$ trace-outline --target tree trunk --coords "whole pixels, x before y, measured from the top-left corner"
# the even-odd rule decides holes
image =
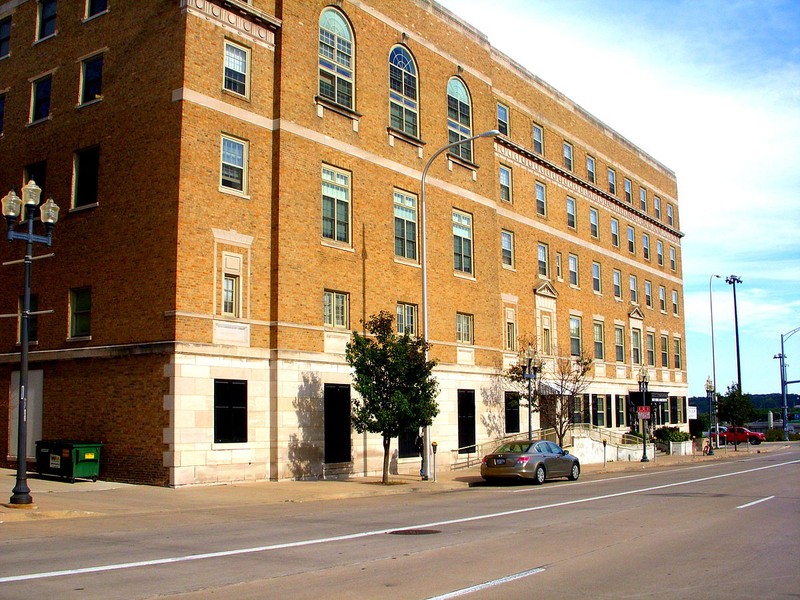
[[[383,436],[383,442],[384,454],[383,467],[382,484],[387,485],[389,482],[389,474],[390,452],[390,446],[391,438],[387,436]]]

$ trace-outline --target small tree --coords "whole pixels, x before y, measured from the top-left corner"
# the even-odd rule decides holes
[[[431,372],[437,362],[425,359],[429,344],[424,339],[406,334],[398,337],[393,328],[394,317],[390,312],[382,311],[363,323],[368,336],[353,332],[353,340],[347,344],[345,357],[348,363],[353,369],[353,387],[361,396],[353,400],[352,419],[354,428],[360,433],[367,432],[381,434],[384,452],[382,483],[388,484],[390,449],[391,438],[407,432],[431,425],[438,412],[437,396],[438,384]]]
[[[556,356],[552,372],[548,373],[545,380],[554,393],[543,395],[539,398],[538,404],[542,420],[552,425],[557,436],[559,445],[563,446],[566,434],[574,423],[575,404],[578,396],[589,387],[592,382],[590,373],[593,359],[585,353],[577,356]]]
[[[574,423],[574,407],[576,398],[589,387],[592,381],[590,373],[593,359],[584,353],[579,356],[563,356],[555,347],[556,359],[544,359],[538,356],[534,359],[540,367],[536,385],[533,391],[532,410],[539,413],[541,421],[550,425],[554,428],[559,445],[563,445],[566,434]],[[520,338],[518,362],[504,371],[503,375],[506,382],[521,395],[520,405],[528,406],[522,399],[527,397],[527,380],[523,374],[523,365],[527,366],[526,353],[529,347],[535,352],[536,345],[534,340]],[[549,388],[552,393],[541,394],[542,387]]]
[[[743,394],[737,383],[732,383],[727,389],[726,394],[719,396],[718,407],[718,412],[720,420],[730,423],[733,426],[743,426],[756,418],[756,412],[753,406],[750,394]],[[739,449],[735,446],[735,450]]]

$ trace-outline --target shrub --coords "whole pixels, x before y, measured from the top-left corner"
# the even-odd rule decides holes
[[[765,433],[766,441],[770,442],[779,441],[783,441],[784,437],[783,428],[774,428],[769,430]],[[800,434],[794,433],[790,433],[788,437],[790,441],[796,441],[800,439]]]
[[[677,427],[663,427],[658,429],[654,432],[654,436],[657,440],[665,443],[670,442],[682,442],[691,440],[691,436],[688,432],[682,431]]]

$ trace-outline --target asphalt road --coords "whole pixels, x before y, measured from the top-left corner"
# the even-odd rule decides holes
[[[0,598],[84,599],[187,598],[293,598],[549,598],[800,598],[800,448],[795,445],[765,454],[748,455],[742,459],[643,472],[584,476],[577,482],[549,482],[544,485],[480,486],[449,493],[322,501],[299,505],[231,506],[223,512],[192,511],[12,524],[0,529]]]

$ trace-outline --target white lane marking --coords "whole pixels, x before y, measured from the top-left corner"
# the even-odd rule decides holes
[[[5,583],[102,572],[125,569],[178,563],[199,560],[265,552],[269,551],[357,539],[381,535],[396,531],[445,526],[497,518],[543,510],[648,492],[738,475],[800,463],[800,459],[791,461],[686,481],[655,486],[538,506],[434,522],[402,526],[350,534],[254,547],[141,561],[19,575],[0,577],[0,583]]]
[[[446,600],[462,596],[486,589],[507,583],[519,579],[543,572],[544,568],[535,568],[501,578],[458,590],[445,594],[429,598],[428,600]]]
[[[745,504],[736,507],[736,509],[740,509],[747,508],[772,499],[776,496],[771,496],[767,497]]]

